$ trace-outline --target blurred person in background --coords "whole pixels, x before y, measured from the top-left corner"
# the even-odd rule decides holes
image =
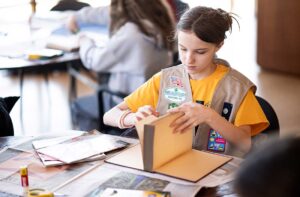
[[[236,176],[235,185],[235,189],[240,197],[271,197],[300,196],[300,186],[299,188],[300,172],[299,168],[300,164],[300,137],[286,137],[281,139],[277,139],[269,142],[249,155],[242,164]]]
[[[118,91],[126,94],[130,93],[142,84],[155,73],[163,68],[172,64],[172,53],[174,48],[172,43],[168,39],[174,28],[174,21],[170,12],[166,5],[160,0],[153,0],[149,1],[143,0],[112,0],[110,7],[100,7],[96,8],[88,7],[82,9],[70,18],[67,27],[72,31],[78,31],[78,23],[91,23],[105,25],[109,26],[109,40],[107,46],[103,47],[98,47],[93,40],[83,35],[80,40],[80,57],[85,67],[98,72],[106,72],[110,73],[108,85],[111,90]]]
[[[183,2],[180,0],[166,0],[169,4],[171,7],[173,11],[174,16],[176,21],[178,22],[182,14],[189,9],[189,5],[188,4]]]
[[[98,46],[94,40],[81,34],[80,41],[80,57],[82,62],[85,67],[98,73],[109,73],[108,83],[108,87],[111,91],[120,92],[124,94],[129,94],[141,85],[154,74],[162,69],[172,65],[173,61],[174,43],[169,40],[174,30],[175,23],[174,16],[170,7],[165,1],[159,0],[112,0],[110,6],[100,7],[95,8],[91,7],[86,7],[74,13],[68,20],[66,25],[70,31],[77,32],[81,24],[91,24],[104,25],[109,28],[109,40],[105,46]],[[93,116],[98,116],[96,104],[92,104],[92,108],[88,107],[77,102],[72,109],[76,113],[82,113],[79,111],[84,111]],[[114,97],[108,96],[105,99],[105,108],[110,108],[120,101]],[[90,128],[79,127],[84,130],[95,129],[95,126],[89,123]],[[95,98],[93,102],[97,102]],[[79,121],[79,119],[74,121],[73,122]]]

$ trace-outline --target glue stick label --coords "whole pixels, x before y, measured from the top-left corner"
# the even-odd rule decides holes
[[[28,187],[29,185],[28,177],[28,173],[27,166],[24,166],[20,167],[20,169],[21,183],[22,187]]]

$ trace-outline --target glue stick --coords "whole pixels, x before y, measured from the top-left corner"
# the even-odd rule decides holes
[[[27,196],[28,189],[29,185],[28,176],[28,171],[27,166],[21,166],[20,168],[21,184],[23,188],[23,192],[24,196]]]

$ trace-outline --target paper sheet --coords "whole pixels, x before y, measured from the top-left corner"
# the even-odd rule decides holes
[[[97,155],[113,150],[127,146],[128,144],[122,141],[114,139],[114,138],[108,135],[93,135],[91,136],[80,136],[68,141],[54,145],[43,148],[37,150],[37,152],[44,154],[61,161],[65,163],[71,163]]]

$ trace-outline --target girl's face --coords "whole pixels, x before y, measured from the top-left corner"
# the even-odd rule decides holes
[[[221,48],[214,44],[203,41],[196,36],[193,32],[187,31],[178,31],[178,47],[180,59],[182,63],[186,66],[186,69],[192,79],[201,79],[210,75],[214,71],[216,67],[213,62],[214,57],[215,53]]]

